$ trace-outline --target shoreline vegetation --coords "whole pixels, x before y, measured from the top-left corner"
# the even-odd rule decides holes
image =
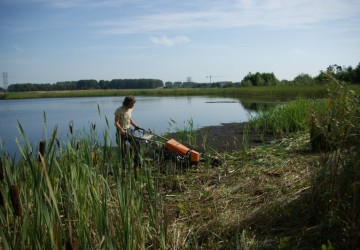
[[[191,125],[178,133],[178,141],[196,149],[201,147],[202,161],[196,166],[185,166],[174,160],[164,160],[160,153],[149,156],[144,154],[144,167],[136,170],[131,167],[132,160],[129,154],[123,156],[114,142],[109,141],[108,131],[102,132],[106,145],[98,146],[95,128],[88,134],[80,134],[69,129],[70,141],[58,141],[56,128],[38,147],[27,142],[25,131],[17,124],[26,144],[18,146],[23,158],[17,163],[3,153],[0,159],[0,246],[6,249],[35,249],[40,248],[61,249],[217,249],[357,249],[360,245],[360,171],[359,167],[360,110],[359,91],[332,79],[328,86],[287,87],[265,87],[206,89],[99,91],[72,92],[72,97],[106,94],[119,95],[161,95],[201,95],[266,97],[275,100],[293,100],[258,115],[242,126],[242,132],[211,144],[206,142],[217,137],[202,131],[195,131]],[[20,98],[49,98],[48,93],[6,93],[3,99]],[[216,144],[237,143],[240,147],[232,150],[217,151]],[[251,144],[252,134],[256,134],[258,142],[256,146]],[[55,97],[64,97],[65,93],[50,93]]]
[[[112,90],[83,90],[61,91],[46,91],[24,92],[10,92],[0,93],[0,99],[4,100],[19,99],[50,98],[65,98],[88,97],[122,96],[129,95],[129,94],[137,96],[197,96],[201,95],[218,96],[224,96],[250,98],[278,100],[288,100],[298,98],[322,98],[326,96],[328,92],[328,85],[312,85],[304,86],[275,86],[241,87],[217,88],[188,88],[156,89],[134,89]],[[351,85],[351,89],[352,89],[360,94],[360,86],[356,85]]]

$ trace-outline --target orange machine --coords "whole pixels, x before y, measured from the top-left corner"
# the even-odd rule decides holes
[[[142,134],[135,136],[136,139],[146,143],[151,142],[157,146],[155,147],[161,147],[161,149],[165,149],[164,151],[164,155],[170,155],[171,157],[175,157],[176,159],[181,161],[184,162],[184,160],[189,163],[194,165],[198,163],[200,160],[200,153],[187,147],[173,139],[169,139],[152,133],[151,130],[146,130],[142,128],[139,128],[136,130],[141,131]],[[153,136],[157,137],[161,139],[161,141],[157,141],[152,139]]]
[[[171,152],[175,153],[183,157],[187,155],[191,156],[190,157],[190,162],[194,164],[198,163],[200,160],[200,154],[196,151],[192,150],[173,139],[168,139],[165,144],[165,148]]]

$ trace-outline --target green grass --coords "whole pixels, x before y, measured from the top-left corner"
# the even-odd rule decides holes
[[[313,85],[311,86],[275,86],[253,87],[243,87],[221,88],[195,88],[163,89],[121,90],[93,90],[71,91],[36,92],[11,92],[0,94],[0,99],[19,99],[42,98],[80,97],[116,96],[122,96],[130,94],[140,96],[138,95],[153,96],[196,96],[200,95],[223,96],[243,97],[250,98],[260,98],[270,100],[287,100],[301,97],[316,98],[321,98],[326,95],[328,86],[324,85]],[[359,87],[357,86],[352,87],[359,92]]]
[[[326,100],[311,100],[299,99],[285,104],[279,105],[272,109],[264,111],[259,111],[256,116],[250,118],[249,122],[252,127],[260,133],[263,138],[267,133],[272,133],[273,135],[281,137],[290,133],[298,131],[309,131],[311,114],[318,111],[326,109]]]

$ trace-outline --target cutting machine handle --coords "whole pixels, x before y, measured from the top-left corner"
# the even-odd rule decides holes
[[[167,141],[168,139],[169,141],[169,139],[159,135],[155,134],[149,129],[147,130],[143,128],[138,127],[137,129],[143,131],[143,132],[147,132],[157,137]]]

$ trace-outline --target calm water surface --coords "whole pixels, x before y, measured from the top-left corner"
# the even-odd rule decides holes
[[[69,123],[72,122],[75,131],[89,131],[91,124],[96,124],[96,131],[101,139],[106,127],[106,121],[108,119],[110,134],[114,140],[115,130],[113,125],[115,109],[122,104],[123,97],[92,97],[90,98],[62,98],[19,100],[0,100],[0,139],[3,145],[2,151],[7,151],[12,155],[17,152],[16,138],[22,144],[23,142],[19,132],[17,122],[21,124],[30,142],[37,146],[40,140],[49,138],[54,128],[58,127],[58,136],[59,140],[68,138],[69,128]],[[192,120],[194,129],[206,126],[215,125],[232,122],[243,122],[248,120],[249,112],[242,105],[238,99],[226,98],[204,97],[145,97],[139,96],[133,111],[133,119],[142,127],[146,129],[150,129],[156,133],[171,132],[188,126]]]

